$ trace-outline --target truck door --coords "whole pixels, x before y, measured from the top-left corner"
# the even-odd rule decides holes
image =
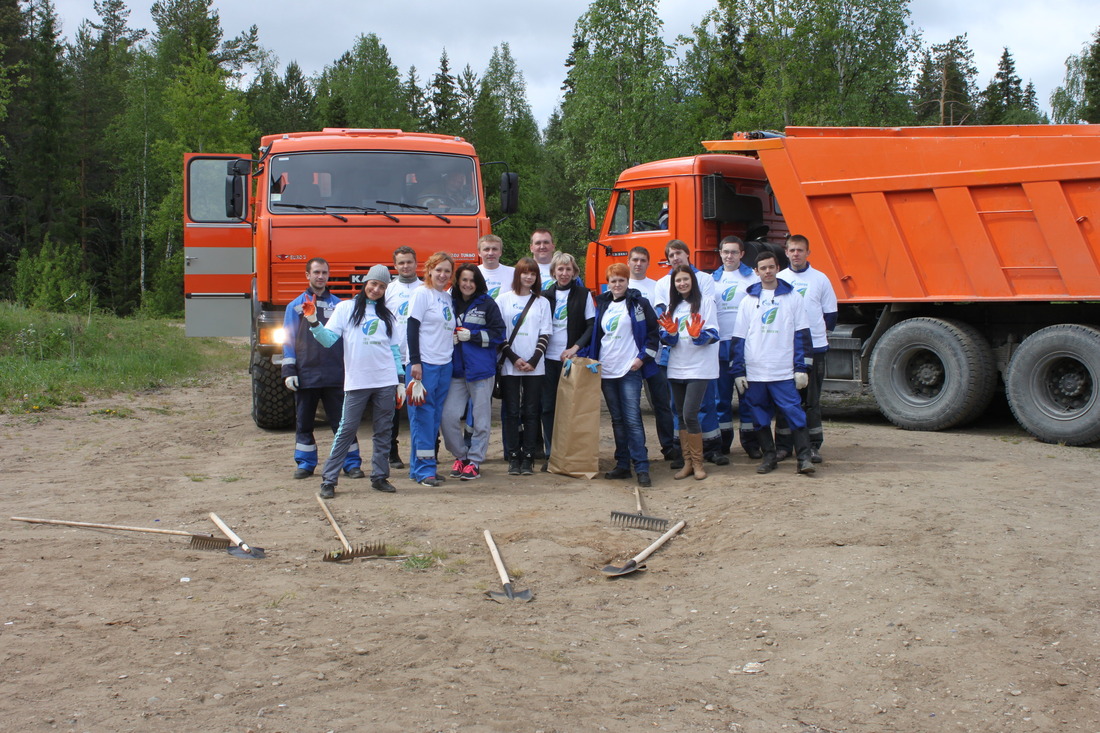
[[[239,184],[243,183],[242,215],[238,217],[227,215],[227,178],[231,162],[249,158],[235,155],[191,154],[184,155],[184,247],[185,331],[187,336],[249,336],[251,329],[253,283],[255,276],[254,252],[248,202],[251,192],[251,176],[238,177]]]

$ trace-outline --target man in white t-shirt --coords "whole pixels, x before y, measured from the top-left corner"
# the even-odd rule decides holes
[[[778,278],[778,262],[774,252],[764,251],[757,255],[756,271],[761,281],[749,286],[746,297],[740,305],[733,334],[731,370],[737,390],[749,406],[763,456],[756,473],[764,474],[776,469],[776,445],[771,434],[771,420],[776,411],[784,415],[792,430],[798,458],[797,473],[815,473],[815,467],[810,458],[810,447],[805,414],[798,391],[807,385],[809,365],[806,361],[810,348],[810,330],[802,300],[789,283]]]
[[[554,277],[551,271],[551,262],[556,251],[552,233],[548,230],[539,228],[533,231],[531,236],[530,251],[533,258],[539,266],[541,282],[543,291],[547,291],[554,287]]]
[[[387,307],[396,319],[395,331],[399,336],[399,345],[406,372],[409,363],[407,347],[407,324],[409,316],[409,303],[413,291],[422,286],[422,281],[416,277],[417,259],[415,250],[408,246],[400,246],[394,252],[394,267],[398,276],[393,279],[386,289],[385,299]],[[405,465],[399,455],[398,440],[401,412],[407,412],[403,406],[394,414],[389,461],[393,469],[404,469]]]
[[[656,369],[652,375],[644,380],[644,390],[655,416],[656,428],[662,454],[666,460],[678,460],[679,450],[675,433],[670,389],[664,369]],[[655,308],[654,300],[656,281],[647,276],[650,259],[649,251],[645,247],[637,246],[630,250],[627,263],[630,273],[628,288],[635,289]]]
[[[724,238],[720,244],[721,267],[713,272],[712,277],[716,286],[716,301],[720,333],[720,344],[719,359],[722,366],[716,385],[717,396],[716,405],[719,428],[721,432],[720,450],[727,455],[731,449],[734,433],[732,400],[734,392],[733,378],[728,369],[731,356],[730,348],[739,305],[744,298],[748,287],[759,280],[754,270],[742,261],[744,250],[743,242],[739,237],[731,235]],[[739,400],[740,438],[742,447],[751,458],[761,459],[761,451],[752,424],[751,415],[746,404]]]
[[[489,296],[494,299],[505,293],[511,291],[515,268],[499,263],[502,255],[502,239],[494,234],[487,234],[478,239],[478,252],[482,262],[478,267],[485,279]]]

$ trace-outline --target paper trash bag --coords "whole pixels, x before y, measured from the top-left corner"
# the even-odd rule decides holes
[[[598,362],[589,358],[576,357],[565,362],[558,386],[553,431],[551,455],[548,469],[552,473],[590,479],[598,473],[600,438],[601,382]]]

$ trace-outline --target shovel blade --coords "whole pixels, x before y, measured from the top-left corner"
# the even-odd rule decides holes
[[[646,570],[645,564],[639,565],[633,560],[632,560],[622,567],[617,567],[610,565],[605,566],[602,571],[607,577],[614,577],[629,574],[639,570]]]
[[[488,591],[487,594],[492,600],[499,602],[506,600],[529,602],[533,599],[533,595],[530,589],[523,590],[518,592],[513,589],[510,583],[503,586],[503,591]]]
[[[230,546],[227,551],[231,556],[240,558],[251,559],[262,559],[267,556],[263,548],[250,546],[247,551],[238,546]]]

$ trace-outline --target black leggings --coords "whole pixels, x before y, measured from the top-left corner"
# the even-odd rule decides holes
[[[543,376],[501,376],[502,397],[502,425],[505,442],[511,452],[507,458],[532,458],[538,449],[538,433],[540,398],[543,390]],[[522,442],[521,446],[520,428],[521,422],[523,427]]]
[[[692,434],[701,433],[702,429],[699,419],[699,411],[710,380],[700,379],[669,379],[672,397],[679,420],[681,428]]]

